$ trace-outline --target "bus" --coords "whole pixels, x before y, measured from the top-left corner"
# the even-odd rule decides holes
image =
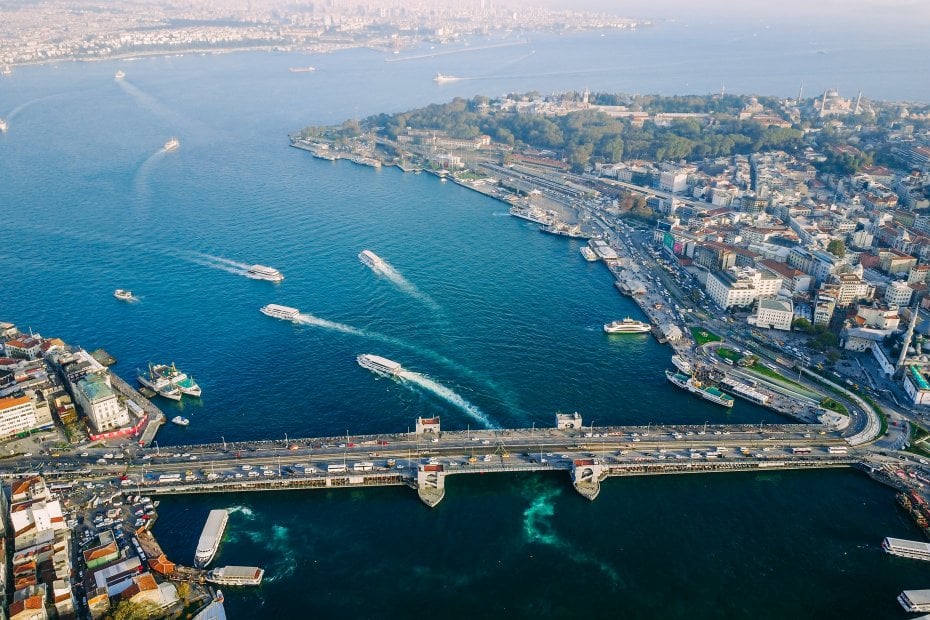
[[[804,455],[811,454],[811,449],[808,447],[792,447],[792,453],[796,455]]]

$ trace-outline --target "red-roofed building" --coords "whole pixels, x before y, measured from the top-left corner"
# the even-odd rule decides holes
[[[35,359],[40,355],[42,342],[40,339],[29,337],[23,337],[10,340],[3,344],[7,356],[15,358],[26,359]]]

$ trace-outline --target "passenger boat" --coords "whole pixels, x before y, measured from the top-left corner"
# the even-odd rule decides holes
[[[117,70],[114,76],[115,80],[119,81],[124,79],[126,74],[121,70]]]
[[[228,511],[224,509],[216,509],[210,511],[203,530],[198,542],[194,560],[196,568],[205,568],[213,559],[218,549],[228,521]]]
[[[220,585],[241,586],[251,585],[255,586],[260,585],[264,574],[264,570],[257,567],[233,566],[227,566],[213,569],[207,572],[206,579],[208,582]]]
[[[887,537],[883,540],[882,547],[885,552],[890,554],[908,558],[930,561],[930,543]]]
[[[179,138],[173,137],[167,141],[164,145],[164,151],[173,151],[178,149],[180,145]]]
[[[403,367],[398,363],[383,357],[371,354],[362,354],[357,357],[357,362],[360,366],[380,375],[387,376],[396,376],[404,371]]]
[[[732,407],[734,403],[733,397],[722,392],[716,387],[704,385],[696,378],[666,370],[665,373],[668,380],[677,386],[716,404],[727,407]]]
[[[282,273],[276,269],[271,267],[256,264],[249,267],[246,273],[247,276],[254,279],[259,279],[277,282],[283,281],[284,277]]]
[[[683,373],[687,375],[691,375],[693,368],[689,361],[680,355],[677,354],[672,356],[671,360],[673,364],[679,370]]]
[[[366,249],[359,253],[358,257],[363,263],[371,268],[376,269],[382,267],[385,263],[377,254],[367,249]]]
[[[609,334],[632,333],[645,333],[651,331],[651,326],[647,323],[634,320],[629,317],[627,317],[622,320],[618,320],[608,323],[603,326],[604,331]]]
[[[171,384],[175,386],[185,395],[200,397],[202,392],[200,386],[195,382],[193,378],[178,370],[173,362],[170,366],[164,365],[159,365],[153,366],[154,371],[168,380]]]
[[[268,304],[260,309],[261,312],[267,316],[274,318],[293,321],[296,320],[300,313],[299,309],[275,304]]]
[[[588,246],[583,246],[580,248],[580,252],[587,261],[592,262],[597,262],[598,258],[597,254]]]

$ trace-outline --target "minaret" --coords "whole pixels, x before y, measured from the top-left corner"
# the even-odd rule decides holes
[[[900,376],[903,372],[903,367],[907,354],[908,348],[912,340],[918,314],[918,306],[910,308],[912,315],[902,343],[902,347],[895,369],[895,374]]]
[[[853,114],[857,116],[860,112],[860,107],[862,95],[862,91],[860,90],[857,97],[855,106]]]
[[[825,109],[827,97],[828,90],[825,90],[823,96],[819,115],[822,119],[825,115]]]
[[[802,100],[803,92],[803,80],[800,85],[797,97],[797,101],[799,102]]]

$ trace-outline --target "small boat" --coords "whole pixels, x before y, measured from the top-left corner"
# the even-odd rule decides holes
[[[122,70],[119,70],[115,73],[114,78],[118,81],[124,79],[126,74]]]
[[[0,118],[0,133],[5,133],[8,129],[8,125],[6,121],[4,119]]]
[[[288,72],[295,73],[310,73],[316,71],[315,67],[311,66],[304,67],[290,67]]]
[[[173,151],[178,149],[180,145],[178,138],[173,137],[164,144],[164,151]]]
[[[115,298],[124,301],[133,301],[135,298],[132,292],[133,291],[121,289],[116,289],[113,294]]]
[[[189,419],[183,417],[179,415],[172,418],[171,421],[173,423],[182,426],[188,426],[190,422]]]

